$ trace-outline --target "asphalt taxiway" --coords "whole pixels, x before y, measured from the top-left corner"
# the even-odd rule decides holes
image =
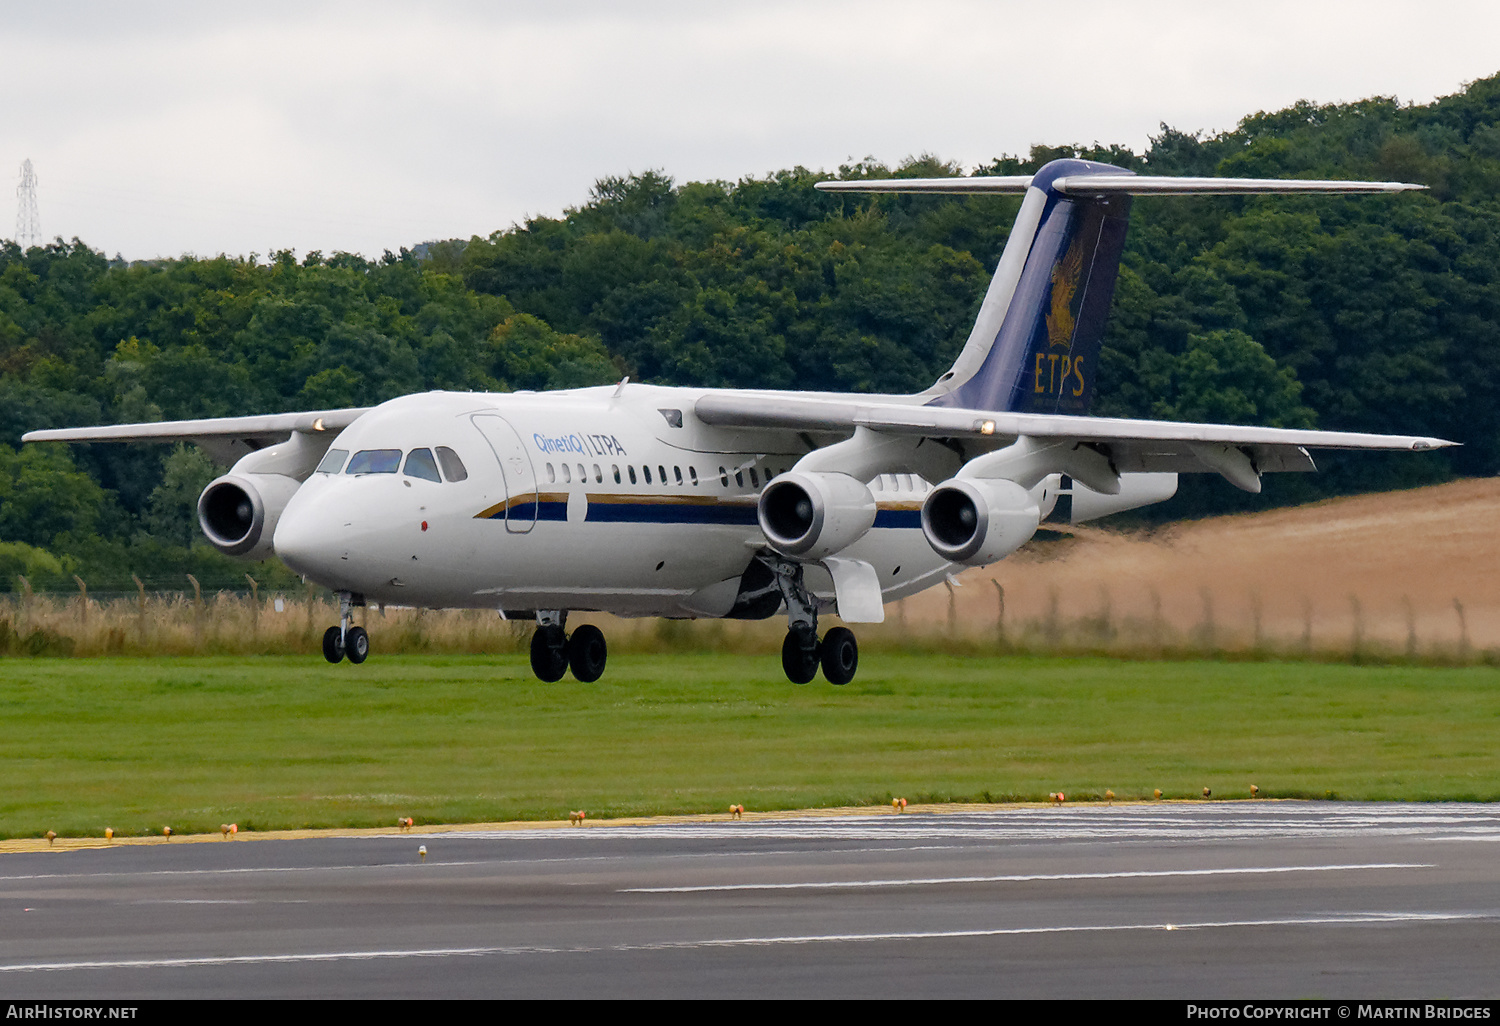
[[[101,848],[0,856],[0,997],[17,998],[324,997],[1027,997],[1430,998],[1495,997],[1500,984],[1500,809],[1482,805],[1235,802],[1065,807],[653,824]]]

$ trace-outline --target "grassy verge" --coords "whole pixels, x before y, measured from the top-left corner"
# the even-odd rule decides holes
[[[1500,672],[1490,668],[1364,667],[1307,663],[1135,662],[1100,659],[915,655],[870,652],[854,685],[788,685],[774,657],[619,655],[598,685],[536,683],[522,657],[379,656],[360,668],[301,657],[200,657],[173,659],[0,660],[0,836],[74,835],[209,830],[234,820],[242,829],[393,824],[399,814],[424,822],[556,818],[582,807],[592,816],[717,811],[736,801],[756,810],[885,802],[894,794],[916,801],[1042,799],[1056,788],[1082,800],[1112,789],[1119,797],[1196,796],[1208,785],[1217,797],[1247,796],[1252,782],[1266,795],[1415,800],[1500,799],[1500,763],[1493,750],[1500,719]]]

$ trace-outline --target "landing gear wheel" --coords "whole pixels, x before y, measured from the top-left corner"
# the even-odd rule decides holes
[[[849,683],[854,678],[858,663],[857,641],[852,631],[844,627],[835,627],[828,631],[820,646],[822,666],[825,677],[832,684],[841,686]]]
[[[533,635],[530,648],[531,666],[535,675],[542,681],[550,683],[560,680],[568,668],[567,638],[561,626],[549,625],[539,627]]]
[[[323,654],[329,663],[335,664],[341,661],[345,655],[345,643],[339,626],[332,626],[325,631],[322,642]]]
[[[809,629],[799,630],[794,628],[787,633],[782,650],[782,659],[784,672],[790,681],[796,684],[807,684],[815,677],[819,664],[819,648],[815,632]]]
[[[351,663],[358,664],[365,662],[369,652],[369,641],[367,633],[364,628],[355,625],[347,631],[344,644],[345,654]]]
[[[607,657],[606,641],[602,632],[597,626],[586,624],[577,628],[568,640],[567,647],[568,662],[574,676],[579,682],[590,683],[597,681],[604,671]]]

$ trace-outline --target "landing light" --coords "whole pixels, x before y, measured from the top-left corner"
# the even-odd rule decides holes
[[[315,419],[312,426],[314,431],[321,432],[326,430],[323,418],[320,417]]]
[[[979,430],[982,435],[992,435],[995,430],[995,423],[992,419],[981,422]]]

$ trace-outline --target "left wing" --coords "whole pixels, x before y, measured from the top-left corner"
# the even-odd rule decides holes
[[[706,423],[724,426],[848,432],[861,427],[880,433],[983,441],[980,451],[994,451],[1023,437],[1051,441],[1074,441],[1100,451],[1117,472],[1218,472],[1240,487],[1247,487],[1246,468],[1255,472],[1257,492],[1259,472],[1316,470],[1308,449],[1424,451],[1457,444],[1440,438],[1294,429],[989,411],[880,403],[861,403],[855,398],[801,398],[791,394],[718,392],[699,397],[695,413]]]

